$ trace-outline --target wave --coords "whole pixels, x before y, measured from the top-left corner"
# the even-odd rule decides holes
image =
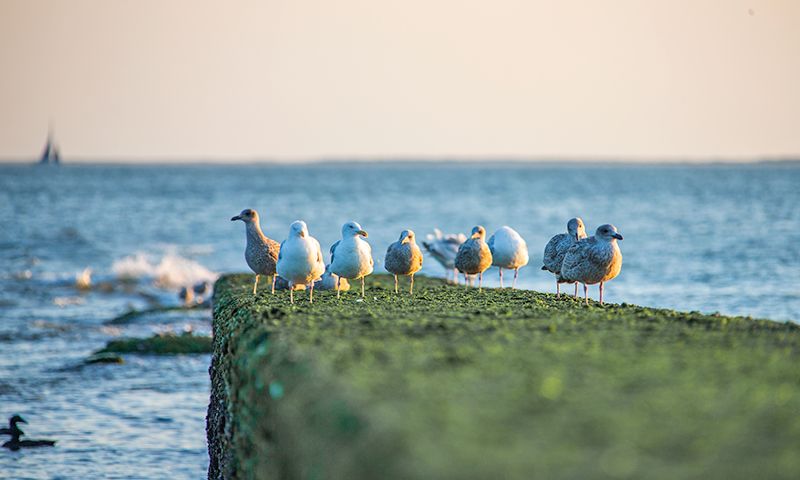
[[[118,279],[128,281],[135,281],[152,279],[156,286],[166,289],[178,289],[182,287],[195,285],[204,282],[213,283],[219,275],[197,262],[174,253],[167,253],[159,257],[148,253],[138,252],[132,255],[127,256],[113,262],[111,269]]]

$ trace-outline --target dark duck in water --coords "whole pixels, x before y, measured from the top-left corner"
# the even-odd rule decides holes
[[[15,451],[22,448],[35,447],[43,447],[54,446],[56,442],[52,440],[22,440],[20,439],[25,433],[19,428],[18,423],[28,423],[20,415],[15,415],[9,418],[9,427],[0,429],[0,434],[10,435],[12,439],[2,444],[2,447]]]

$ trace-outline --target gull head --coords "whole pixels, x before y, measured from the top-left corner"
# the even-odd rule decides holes
[[[596,237],[606,241],[623,240],[623,236],[618,233],[617,229],[614,225],[608,224],[604,224],[597,228],[595,235]]]
[[[570,219],[567,225],[568,234],[578,240],[586,237],[585,225],[580,217],[577,217]]]
[[[484,227],[479,225],[474,227],[473,228],[471,232],[471,238],[476,239],[485,239],[486,232]]]
[[[308,236],[308,228],[305,222],[301,220],[298,220],[293,222],[290,226],[290,230],[289,235],[291,237],[299,237],[303,238]]]
[[[231,221],[235,221],[240,220],[246,223],[258,222],[258,214],[256,210],[252,209],[244,209],[240,214],[235,216],[231,218]]]
[[[368,233],[364,230],[362,228],[360,224],[354,221],[349,221],[342,226],[342,237],[344,238],[358,236],[368,237]]]
[[[400,243],[414,243],[415,241],[415,234],[413,230],[407,229],[409,230],[404,230],[402,231],[399,239]]]

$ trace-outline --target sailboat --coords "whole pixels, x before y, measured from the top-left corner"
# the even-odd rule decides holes
[[[47,139],[45,147],[39,162],[40,165],[57,165],[61,163],[60,156],[60,152],[58,147],[53,141],[52,136],[52,130],[50,130]]]

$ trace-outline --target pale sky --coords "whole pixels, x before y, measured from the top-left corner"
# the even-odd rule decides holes
[[[311,160],[323,158],[529,158],[731,160],[789,157],[800,155],[800,1],[678,0],[651,1],[371,0],[260,1],[136,0],[0,0],[0,161],[30,159],[40,154],[51,119],[65,160]]]

